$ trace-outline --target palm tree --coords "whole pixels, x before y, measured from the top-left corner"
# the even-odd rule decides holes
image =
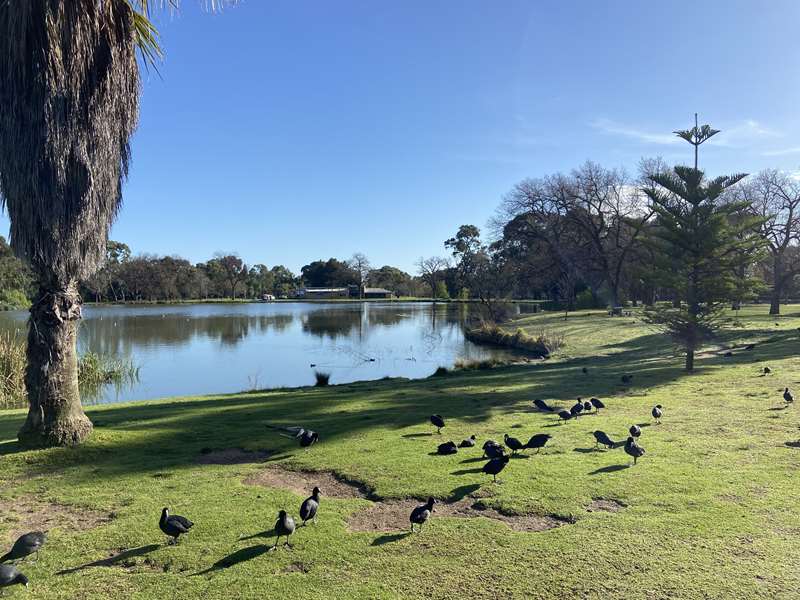
[[[81,310],[78,281],[95,273],[104,258],[109,228],[119,210],[130,157],[129,139],[139,121],[140,67],[136,54],[139,50],[145,62],[159,58],[158,34],[150,20],[149,0],[0,0],[0,205],[7,210],[11,222],[10,239],[16,254],[29,262],[38,279],[39,288],[30,310],[25,381],[30,405],[28,416],[18,435],[21,444],[32,446],[74,445],[84,441],[93,429],[82,408],[78,389],[76,339]]]

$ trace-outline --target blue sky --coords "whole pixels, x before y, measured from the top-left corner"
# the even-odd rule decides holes
[[[191,0],[184,0],[181,14],[158,17],[167,58],[159,73],[145,76],[140,126],[133,141],[134,157],[122,212],[111,234],[138,253],[177,254],[199,262],[219,251],[236,251],[249,263],[284,264],[295,270],[311,260],[365,252],[375,266],[390,264],[412,271],[418,257],[445,253],[441,243],[465,222],[484,227],[505,192],[523,178],[573,168],[588,159],[633,170],[640,157],[661,155],[670,162],[689,161],[689,149],[669,132],[689,126],[694,112],[724,132],[701,155],[702,166],[712,173],[800,168],[800,1],[748,1],[449,1],[355,2],[248,0],[217,15],[204,12]],[[0,215],[0,233],[7,232],[8,220]]]

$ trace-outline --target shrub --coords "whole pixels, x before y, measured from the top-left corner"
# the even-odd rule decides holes
[[[480,344],[489,344],[513,349],[532,354],[538,357],[545,358],[562,347],[564,340],[563,335],[543,329],[538,330],[535,334],[531,335],[520,329],[513,333],[508,332],[494,323],[483,323],[479,327],[467,330],[464,335],[470,341]]]
[[[328,386],[330,381],[331,374],[318,371],[314,372],[316,382],[315,385],[317,387],[321,387]]]
[[[449,370],[445,367],[439,366],[431,376],[435,377],[444,376],[448,374]]]
[[[79,357],[78,366],[78,374],[81,393],[91,399],[96,397],[105,385],[114,384],[120,386],[137,381],[139,370],[130,359],[118,359],[90,352]],[[23,407],[26,402],[24,375],[26,364],[26,343],[22,338],[10,334],[0,335],[0,408]]]

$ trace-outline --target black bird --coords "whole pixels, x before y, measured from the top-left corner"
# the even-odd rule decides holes
[[[634,437],[635,438],[639,438],[641,434],[641,430],[639,426],[637,425],[632,425],[629,430],[630,436]]]
[[[280,510],[274,528],[276,535],[276,540],[274,545],[269,549],[273,550],[276,549],[280,538],[285,536],[286,538],[285,546],[291,548],[290,537],[294,532],[296,527],[294,519],[290,516],[289,516],[285,510]]]
[[[728,351],[723,354],[723,357],[732,357],[733,355],[734,354],[730,351]]]
[[[470,447],[474,447],[476,443],[475,441],[477,436],[473,435],[472,434],[469,438],[465,439],[460,442],[459,447],[464,448]]]
[[[593,396],[590,400],[591,405],[595,408],[598,413],[600,409],[605,408],[605,404],[599,399]]]
[[[316,517],[319,506],[321,492],[320,488],[315,486],[312,491],[312,495],[303,501],[300,508],[299,514],[302,521],[302,525],[305,526],[308,520],[312,520],[316,525]]]
[[[587,413],[587,414],[591,412],[593,407],[592,403],[589,401],[584,401],[583,406],[583,411]]]
[[[587,375],[588,371],[587,367],[583,366],[585,367],[582,367],[582,373]]]
[[[565,410],[561,410],[558,414],[559,418],[564,422],[565,422],[569,420],[573,417],[573,414],[569,411]]]
[[[794,400],[792,393],[790,392],[788,387],[786,387],[783,393],[783,397],[786,402],[791,404]],[[2,562],[2,559],[0,559],[0,562]]]
[[[771,373],[771,369],[767,366],[766,365],[763,369],[763,375],[767,375]]]
[[[454,441],[449,441],[439,445],[437,449],[437,453],[441,455],[447,455],[454,454],[458,452],[458,448]]]
[[[525,445],[518,439],[505,434],[504,439],[505,444],[512,450],[512,454],[515,454],[519,451],[525,449]]]
[[[624,447],[625,452],[634,459],[634,464],[636,464],[638,458],[644,455],[646,450],[637,444],[633,437],[628,437]]]
[[[621,376],[621,380],[623,384],[630,384],[633,378],[633,375],[628,374],[624,374]]]
[[[484,453],[484,457],[493,458],[501,457],[505,455],[505,452],[503,446],[497,442],[493,440],[487,440],[483,446]]]
[[[571,406],[570,412],[574,417],[578,417],[583,410],[584,410],[584,406],[582,400],[579,398],[575,405]]]
[[[16,540],[11,550],[0,558],[0,563],[11,561],[20,560],[32,554],[36,553],[37,561],[39,551],[46,541],[46,532],[37,531],[25,534]]]
[[[543,400],[539,399],[535,399],[533,402],[536,407],[540,410],[549,412],[553,412],[555,410],[550,406]]]
[[[267,427],[276,430],[280,431],[282,436],[298,440],[301,447],[309,447],[319,440],[319,434],[312,430],[297,426],[285,427],[280,427],[267,424]]]
[[[421,532],[422,527],[434,511],[434,505],[436,501],[433,497],[429,497],[425,504],[415,507],[412,511],[409,518],[411,525],[411,532],[414,533],[414,525],[419,525],[419,529]]]
[[[534,434],[529,440],[526,445],[526,448],[532,449],[536,449],[537,453],[546,445],[548,441],[552,437],[548,434]]]
[[[195,524],[187,518],[177,515],[170,515],[168,508],[163,508],[159,524],[160,529],[168,536],[172,538],[171,543],[177,543],[180,535],[184,534],[188,534],[190,529]]]
[[[29,581],[27,577],[18,570],[15,566],[11,565],[0,564],[0,593],[2,593],[2,589],[8,587],[15,585],[24,585],[27,589]]]
[[[748,351],[753,350],[755,346],[755,344],[751,343],[751,344],[746,345],[744,349]]]
[[[497,458],[493,458],[483,466],[482,470],[485,473],[493,476],[493,482],[497,483],[496,477],[505,467],[510,460],[509,456],[505,455]]]
[[[608,437],[606,433],[600,430],[592,432],[596,442],[595,448],[600,444],[604,445],[609,449],[613,449],[616,443]]]
[[[652,416],[656,420],[656,424],[660,424],[661,423],[662,411],[663,407],[659,404],[654,407],[651,412]]]
[[[430,421],[437,429],[437,433],[441,434],[441,428],[445,426],[444,420],[442,416],[434,414],[430,416]]]

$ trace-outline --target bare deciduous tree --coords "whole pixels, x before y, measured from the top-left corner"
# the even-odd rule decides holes
[[[800,237],[800,183],[785,173],[775,170],[765,170],[739,189],[737,196],[751,204],[753,214],[762,220],[758,232],[765,241],[770,260],[768,271],[772,282],[769,315],[780,315],[780,303],[792,281],[800,272],[800,253],[797,248]]]
[[[420,258],[415,265],[421,278],[431,289],[431,297],[436,298],[436,287],[442,276],[442,272],[449,267],[449,262],[446,258],[433,256],[429,258]]]

